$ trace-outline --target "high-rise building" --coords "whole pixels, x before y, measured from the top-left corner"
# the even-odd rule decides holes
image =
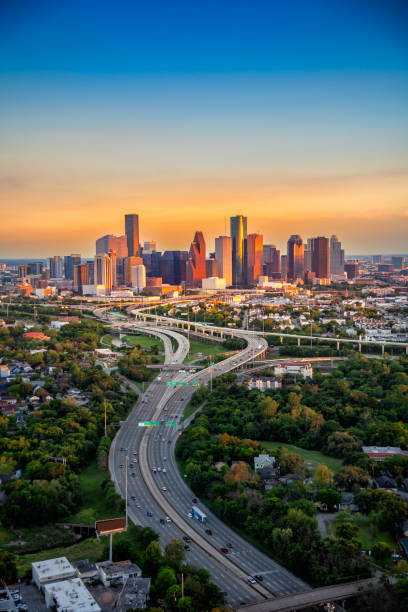
[[[119,236],[112,235],[108,234],[96,240],[96,254],[115,252],[118,259],[124,258],[128,256],[127,239],[125,235]]]
[[[241,215],[238,215],[230,218],[230,232],[232,240],[232,285],[242,285],[243,281],[243,267],[244,245],[244,241],[247,236],[247,218]]]
[[[190,247],[186,271],[186,288],[201,288],[201,280],[206,277],[206,256],[205,241],[202,232],[196,232]]]
[[[156,252],[156,241],[152,240],[148,241],[145,241],[144,243],[143,250],[143,254],[152,253],[152,252]]]
[[[283,280],[286,280],[287,278],[287,262],[288,260],[287,255],[281,255],[281,275]]]
[[[95,264],[93,259],[91,260],[87,260],[86,264],[87,268],[88,282],[89,285],[94,285],[95,283],[95,272],[94,274],[95,268]]]
[[[264,264],[267,262],[269,262],[270,248],[275,245],[268,244],[264,244],[263,247],[263,258],[262,263]]]
[[[276,249],[276,245],[267,245],[267,249],[264,244],[263,251],[263,257],[264,261],[263,270],[265,275],[272,278],[280,278],[281,274],[281,260],[280,251]]]
[[[25,278],[28,276],[29,270],[29,266],[25,264],[20,264],[22,265],[18,265],[18,278],[21,279]]]
[[[383,261],[383,256],[378,254],[379,255],[373,255],[372,258],[372,263],[376,264],[384,262]]]
[[[312,253],[312,270],[315,274],[316,278],[326,279],[330,279],[330,256],[329,239],[325,237],[316,237],[311,239]]]
[[[143,252],[142,256],[143,262],[146,268],[146,272],[147,276],[152,277],[157,277],[161,275],[161,269],[160,271],[161,261],[161,252],[153,251],[147,253]]]
[[[37,276],[41,275],[42,271],[43,271],[44,265],[43,261],[39,261],[35,262],[30,262],[28,265],[28,274]]]
[[[88,285],[88,264],[81,264],[83,263],[74,265],[73,276],[73,281],[74,290],[80,294],[82,294],[82,289],[84,285]]]
[[[333,276],[344,275],[344,251],[341,244],[336,235],[332,235],[330,239],[330,275]]]
[[[139,237],[139,216],[136,214],[126,214],[125,217],[125,230],[127,241],[128,256],[137,256],[140,254]]]
[[[358,261],[346,261],[344,265],[344,269],[347,275],[348,280],[353,280],[353,279],[358,277],[359,275],[359,266]]]
[[[81,262],[81,255],[79,254],[72,254],[68,256],[64,256],[64,273],[65,279],[72,280],[74,280],[74,267],[75,265],[79,265]]]
[[[232,238],[229,236],[220,236],[215,239],[215,257],[217,261],[218,270],[218,274],[219,278],[225,278],[226,286],[230,286],[232,283]]]
[[[161,257],[160,262],[160,274],[154,275],[155,276],[161,276],[164,283],[171,285],[180,285],[181,283],[186,281],[186,266],[188,258],[188,253],[185,251],[165,251]]]
[[[263,243],[263,236],[260,234],[248,234],[245,244],[245,276],[246,284],[253,286],[257,284],[259,277],[262,273]]]
[[[62,258],[59,256],[56,256],[49,258],[50,277],[53,278],[63,278],[63,267]]]
[[[404,268],[405,266],[405,257],[401,256],[392,256],[391,258],[391,262],[395,270],[400,270]]]
[[[215,258],[209,258],[207,259],[206,260],[206,278],[218,277],[218,267],[217,262]]]
[[[104,285],[106,293],[109,293],[116,284],[116,254],[112,252],[110,253],[105,253],[96,255],[94,261],[94,285]]]
[[[128,286],[132,286],[132,267],[143,264],[143,260],[141,257],[131,256],[123,259],[124,265],[124,283]]]
[[[287,276],[288,280],[293,281],[303,278],[304,268],[304,248],[303,241],[300,235],[291,235],[287,243]]]
[[[131,284],[132,288],[140,292],[146,287],[146,267],[142,264],[138,264],[131,267]]]

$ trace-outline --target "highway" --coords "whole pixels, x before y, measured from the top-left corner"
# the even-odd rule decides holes
[[[233,607],[251,602],[262,601],[265,597],[278,596],[306,590],[308,586],[247,542],[217,518],[199,501],[198,506],[207,513],[208,521],[206,528],[213,530],[213,535],[206,535],[204,526],[198,521],[187,517],[194,496],[179,473],[174,456],[174,448],[180,432],[180,417],[195,387],[169,387],[166,382],[181,380],[185,382],[197,381],[201,384],[208,384],[210,378],[232,370],[265,351],[267,341],[251,334],[244,334],[248,343],[247,349],[213,366],[196,373],[165,371],[158,376],[138,402],[112,443],[109,461],[110,470],[117,489],[124,497],[126,454],[130,462],[128,483],[129,515],[134,523],[151,526],[160,533],[160,544],[164,546],[173,538],[190,537],[192,541],[186,555],[188,563],[210,570],[215,583],[227,594],[227,600]],[[165,338],[165,364],[182,363],[188,352],[189,346],[187,338],[173,330],[158,329],[132,323],[132,328]],[[247,576],[260,573],[263,577],[263,582],[252,586],[247,580]],[[140,420],[159,420],[159,426],[144,428],[137,426]],[[178,350],[173,354],[169,335],[178,340]],[[220,550],[220,546],[228,546],[229,553],[225,556]],[[170,517],[171,521],[162,525],[159,518]],[[129,325],[116,324],[122,330],[129,330]],[[166,420],[170,420],[177,425],[165,426]],[[154,475],[152,467],[161,468]],[[152,518],[146,515],[147,511],[152,512]]]

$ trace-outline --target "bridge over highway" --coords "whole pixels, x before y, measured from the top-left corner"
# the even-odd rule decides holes
[[[367,579],[348,583],[323,587],[266,600],[265,601],[246,605],[238,608],[238,611],[247,612],[290,612],[303,609],[312,606],[335,601],[342,601],[356,595],[362,590],[373,587],[375,580],[371,579]]]

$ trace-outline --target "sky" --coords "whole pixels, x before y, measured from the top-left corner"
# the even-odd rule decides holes
[[[229,232],[229,217],[241,213],[248,217],[248,231],[262,233],[265,241],[284,249],[289,234],[298,233],[304,237],[337,234],[349,253],[403,253],[408,251],[408,3],[402,0],[132,0],[0,0],[0,257],[43,257],[76,253],[93,256],[95,239],[107,233],[124,234],[124,213],[139,213],[142,240],[156,239],[159,250],[187,249],[196,229],[204,232],[208,251],[214,248],[214,237]]]

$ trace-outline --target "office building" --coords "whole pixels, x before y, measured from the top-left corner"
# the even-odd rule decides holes
[[[263,261],[264,259],[263,271],[266,276],[273,278],[280,278],[281,274],[281,262],[280,251],[276,249],[276,245],[267,245],[266,248],[264,244],[263,251]]]
[[[229,236],[220,236],[215,239],[215,258],[217,262],[218,272],[219,278],[224,278],[226,282],[226,286],[230,286],[232,283],[232,238]]]
[[[45,585],[49,583],[63,580],[76,577],[76,573],[75,569],[67,559],[66,557],[57,557],[59,558],[50,559],[43,561],[32,563],[32,578],[39,590],[43,590]]]
[[[245,280],[247,285],[254,286],[257,284],[259,277],[262,273],[263,243],[263,236],[260,234],[249,234],[245,240],[245,262],[246,266],[245,273]]]
[[[281,261],[280,259],[281,267],[281,275],[283,280],[286,280],[287,278],[287,255],[281,255]]]
[[[88,275],[88,264],[79,264],[74,266],[73,275],[73,284],[74,290],[78,293],[82,294],[82,290],[83,286],[89,284]]]
[[[160,274],[156,275],[162,277],[164,283],[171,285],[179,285],[186,280],[186,266],[188,258],[188,251],[165,251],[160,259]]]
[[[312,265],[311,271],[315,273],[316,278],[325,279],[330,279],[330,252],[329,239],[325,237],[317,237],[311,239]]]
[[[50,258],[49,259],[50,278],[56,279],[57,278],[63,278],[63,265],[62,258],[59,256],[55,256]]]
[[[401,256],[392,256],[391,261],[392,264],[395,270],[400,270],[404,268],[405,266],[405,257]]]
[[[247,218],[241,215],[238,215],[230,218],[230,232],[232,240],[232,285],[242,285],[243,281],[243,267],[244,245],[244,241],[247,236]]]
[[[142,257],[143,263],[146,268],[146,274],[149,276],[161,276],[161,252],[153,251],[148,253],[143,252]]]
[[[303,241],[300,235],[291,235],[287,243],[287,279],[291,281],[295,281],[303,278],[304,268],[304,248]]]
[[[136,214],[126,214],[125,217],[125,231],[127,243],[128,256],[139,256],[140,252],[139,239],[139,216]]]
[[[95,256],[94,261],[94,285],[99,286],[105,286],[105,293],[109,293],[116,284],[116,255],[113,253],[103,253]]]
[[[352,280],[358,277],[359,275],[359,266],[358,261],[346,261],[344,265],[344,269],[347,275],[347,280]]]
[[[267,262],[269,261],[270,248],[275,245],[268,244],[264,244],[263,247],[263,256],[262,263],[263,265]]]
[[[210,259],[206,259],[206,278],[217,277],[218,277],[218,269],[217,262],[215,258],[208,258]]]
[[[64,273],[65,279],[72,280],[74,279],[74,266],[81,264],[81,255],[79,254],[72,254],[68,256],[64,256]]]
[[[377,264],[383,262],[383,256],[378,254],[379,255],[373,255],[372,258],[372,262],[373,264]]]
[[[132,268],[137,265],[143,265],[143,260],[141,257],[131,256],[123,259],[124,271],[124,283],[127,287],[132,285]]]
[[[196,232],[190,247],[186,271],[186,288],[201,288],[201,280],[206,277],[206,264],[205,241],[202,232]]]
[[[94,268],[95,270],[94,260],[87,260],[86,264],[87,268],[88,284],[90,285],[94,285],[95,283]]]
[[[30,275],[39,276],[43,273],[44,265],[42,261],[38,261],[36,262],[30,262],[27,267],[28,267],[28,274]]]
[[[392,273],[394,270],[394,268],[392,264],[390,263],[379,263],[377,267],[378,267],[378,272],[383,273]]]
[[[336,235],[332,235],[330,239],[330,275],[335,276],[344,275],[344,251],[342,248],[341,243],[338,239]]]
[[[152,253],[152,252],[156,252],[156,241],[152,240],[148,241],[145,241],[144,243],[143,250],[143,254]]]
[[[47,608],[57,612],[72,612],[76,611],[87,612],[99,612],[102,610],[84,584],[81,579],[75,577],[68,580],[47,584],[44,587],[44,597]]]
[[[138,264],[131,267],[131,281],[132,288],[140,292],[146,287],[146,267],[142,264]]]
[[[23,279],[27,277],[29,273],[29,269],[28,265],[24,264],[20,264],[22,265],[18,265],[18,279]]]
[[[108,234],[96,240],[96,254],[108,253],[111,251],[116,253],[117,259],[127,258],[128,254],[127,240],[125,235],[119,236]]]

